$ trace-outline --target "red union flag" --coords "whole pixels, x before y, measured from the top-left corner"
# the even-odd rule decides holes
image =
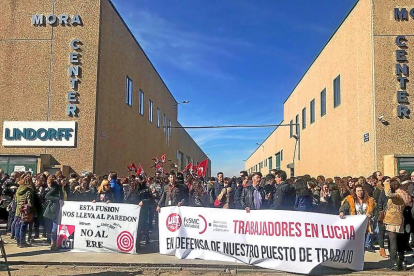
[[[143,169],[140,163],[139,166],[139,167],[137,171],[136,170],[136,174],[137,176],[144,173]]]
[[[187,170],[189,170],[191,173],[193,166],[192,162],[190,163],[184,168],[183,172]]]
[[[137,170],[136,165],[133,163],[127,166],[128,170],[128,171],[132,171],[136,172]]]
[[[200,177],[202,176],[205,177],[207,167],[208,163],[208,159],[205,159],[205,160],[199,163],[197,170],[197,176]]]
[[[159,164],[157,164],[156,167],[157,170],[165,174],[166,174],[166,172],[163,167]]]
[[[161,157],[161,162],[164,163],[165,163],[166,159],[166,154],[163,154]]]

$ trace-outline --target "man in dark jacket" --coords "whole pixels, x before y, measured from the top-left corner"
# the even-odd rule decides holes
[[[117,177],[117,173],[113,172],[112,172],[109,177],[110,179],[110,183],[111,189],[114,194],[114,202],[112,203],[123,203],[124,196],[123,192],[123,188],[121,184],[118,182]]]
[[[285,171],[281,170],[279,170],[276,174],[275,180],[277,185],[274,197],[272,208],[276,210],[294,210],[295,196],[296,193],[294,187],[290,185],[286,182],[287,178],[287,175]]]
[[[252,176],[252,185],[243,188],[241,196],[241,205],[246,211],[248,213],[252,210],[258,210],[263,209],[263,205],[265,201],[265,197],[266,197],[264,189],[260,185],[261,177],[259,173],[255,172]]]
[[[213,188],[211,191],[211,195],[213,202],[215,201],[217,197],[221,192],[221,191],[224,187],[224,181],[223,183],[224,178],[224,174],[222,172],[218,172],[220,173],[217,173],[217,179],[213,186]]]
[[[235,182],[236,182],[236,184],[234,190],[234,208],[237,209],[243,209],[242,205],[241,204],[241,197],[243,189],[242,180],[243,182],[242,178],[237,178]]]
[[[160,212],[160,208],[163,207],[173,206],[177,206],[179,207],[183,205],[187,205],[186,199],[188,199],[188,194],[186,194],[188,190],[182,185],[177,184],[176,181],[176,176],[175,172],[172,171],[169,175],[168,180],[169,178],[169,184],[164,186],[164,190],[160,199],[157,206],[157,212]]]
[[[263,187],[265,192],[265,196],[264,209],[271,209],[271,207],[273,203],[274,194],[276,190],[275,183],[275,176],[272,174],[268,174],[265,179],[265,184]]]

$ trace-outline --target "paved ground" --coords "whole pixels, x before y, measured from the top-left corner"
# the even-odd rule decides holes
[[[15,242],[5,235],[6,250],[11,267],[13,276],[22,275],[40,275],[44,276],[51,275],[97,275],[112,276],[155,275],[171,275],[175,274],[186,275],[204,275],[208,276],[217,275],[221,275],[233,273],[237,270],[239,274],[249,275],[254,273],[254,275],[295,275],[293,274],[271,271],[248,265],[235,263],[198,260],[180,260],[173,256],[160,255],[158,252],[158,244],[155,240],[149,246],[143,246],[141,254],[135,255],[115,253],[98,253],[54,252],[50,251],[50,247],[45,244],[44,240],[38,240],[34,242],[32,247],[26,248],[17,248]],[[377,274],[395,275],[396,273],[385,269],[388,265],[388,260],[380,258],[378,253],[371,253],[367,252],[365,258],[365,269],[361,272],[354,272],[346,270],[339,270],[322,267],[315,269],[314,274],[319,275],[338,275],[342,274],[363,275],[379,275]],[[414,258],[409,257],[408,259],[411,271],[397,273],[399,275],[414,275]],[[7,275],[4,268],[0,267],[0,275]]]

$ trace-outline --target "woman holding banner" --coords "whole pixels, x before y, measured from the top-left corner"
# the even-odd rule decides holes
[[[111,186],[109,180],[105,179],[101,182],[100,188],[99,186],[98,191],[98,193],[96,199],[92,201],[93,203],[98,202],[105,202],[107,203],[114,202],[114,194],[111,188]]]
[[[373,213],[375,209],[376,204],[373,198],[368,196],[368,195],[360,184],[357,184],[353,189],[351,195],[348,196],[343,200],[342,205],[339,210],[341,219],[342,217],[343,219],[346,213],[350,215],[365,215],[370,218],[373,217]],[[365,249],[369,251],[375,251],[370,247],[373,231],[372,226],[368,222],[368,227],[366,235],[365,244]]]

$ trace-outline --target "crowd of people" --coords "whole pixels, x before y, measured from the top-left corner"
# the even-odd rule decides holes
[[[30,172],[14,172],[9,176],[0,170],[1,204],[0,212],[8,212],[8,231],[19,247],[28,247],[34,239],[38,239],[42,228],[42,235],[51,246],[51,250],[56,250],[57,228],[61,206],[67,201],[79,201],[138,204],[141,208],[136,248],[139,249],[141,242],[150,243],[149,234],[152,228],[158,229],[158,214],[165,206],[184,206],[235,209],[241,209],[246,211],[267,209],[311,212],[338,215],[342,218],[348,215],[366,215],[369,219],[365,240],[365,250],[375,252],[374,243],[379,246],[380,257],[387,258],[384,241],[388,241],[388,249],[391,262],[390,269],[401,270],[406,268],[405,254],[414,248],[414,210],[413,206],[414,190],[414,171],[410,174],[402,169],[396,177],[383,176],[379,170],[368,177],[342,177],[326,178],[321,175],[314,178],[308,175],[288,178],[286,172],[281,170],[272,170],[264,177],[259,171],[248,175],[247,171],[241,171],[238,177],[225,177],[221,172],[206,181],[189,172],[171,172],[165,175],[157,171],[153,177],[142,174],[134,174],[120,179],[115,172],[101,176],[86,171],[80,176],[74,173],[65,177],[60,170],[53,174],[45,172],[33,176]]]

